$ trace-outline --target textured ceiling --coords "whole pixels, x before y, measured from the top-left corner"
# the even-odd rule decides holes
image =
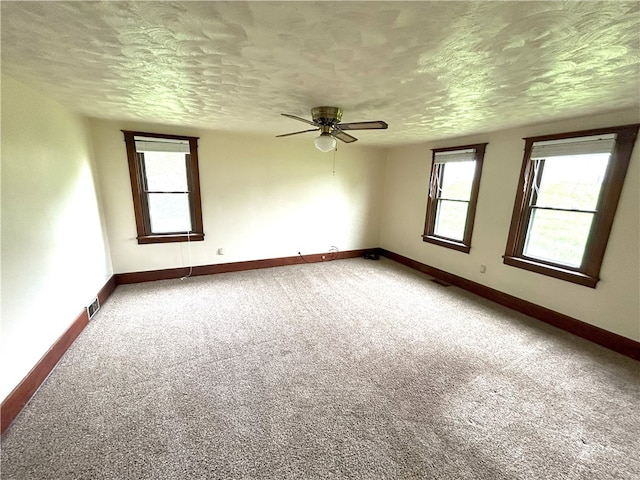
[[[99,118],[126,119],[227,130],[277,134],[306,129],[307,125],[280,116],[281,111],[309,118],[311,106],[334,105],[344,108],[343,121],[385,120],[390,124],[387,131],[354,132],[363,145],[390,145],[417,142],[640,105],[640,1],[579,2],[91,2],[1,2],[2,72],[47,93],[80,113]]]

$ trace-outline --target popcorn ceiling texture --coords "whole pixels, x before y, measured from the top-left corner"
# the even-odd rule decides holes
[[[447,137],[640,105],[640,2],[546,2],[39,2],[2,2],[2,72],[45,91],[82,114],[98,118],[127,119],[215,129],[279,134],[304,129],[303,124],[279,116],[285,112],[309,118],[312,106],[335,105],[344,108],[343,122],[384,119],[391,125],[387,131],[357,132],[362,144],[391,145]]]

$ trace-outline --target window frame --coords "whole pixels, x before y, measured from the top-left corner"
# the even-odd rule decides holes
[[[610,234],[640,124],[627,125],[523,138],[525,145],[523,159],[507,242],[503,259],[504,264],[596,289],[606,248]],[[573,267],[524,255],[523,251],[529,229],[530,207],[528,203],[532,194],[534,169],[531,153],[534,143],[538,142],[586,137],[607,134],[616,134],[615,143],[602,181],[600,193],[590,231],[586,241],[581,267]]]
[[[198,161],[197,137],[154,133],[124,130],[120,130],[124,133],[127,154],[137,232],[137,238],[138,244],[145,244],[177,242],[204,241]],[[192,227],[191,232],[153,233],[151,229],[150,217],[145,188],[145,179],[144,168],[135,146],[135,140],[137,136],[173,140],[184,140],[189,142],[190,152],[186,160],[187,179],[189,190],[189,201]]]
[[[468,254],[471,248],[471,243],[481,177],[483,162],[486,149],[487,143],[474,144],[442,148],[432,149],[432,162],[430,175],[424,231],[422,237],[423,241],[429,243],[456,250]],[[473,148],[474,152],[476,165],[472,182],[463,239],[460,241],[435,234],[435,227],[439,199],[437,195],[436,187],[437,183],[436,178],[438,174],[436,166],[436,157],[437,153],[461,150],[468,150]]]

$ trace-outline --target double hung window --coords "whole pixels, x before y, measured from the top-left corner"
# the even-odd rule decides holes
[[[504,261],[507,264],[592,287],[596,285],[604,253],[631,153],[638,129],[637,125],[525,139],[525,152],[521,176]]]
[[[202,222],[197,150],[197,138],[191,137],[124,131],[127,150],[138,236],[138,243],[154,243],[204,240]]]
[[[423,241],[451,248],[468,253],[470,249],[473,226],[482,166],[486,144],[471,145],[433,150],[433,157]]]

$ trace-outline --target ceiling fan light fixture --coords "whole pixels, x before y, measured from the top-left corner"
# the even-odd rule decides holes
[[[317,149],[323,152],[329,152],[335,149],[337,142],[335,138],[328,133],[324,132],[317,137],[313,140]]]
[[[359,122],[341,123],[342,113],[342,109],[336,107],[322,106],[312,108],[312,121],[291,114],[283,113],[280,115],[311,125],[316,128],[279,135],[275,137],[286,137],[314,131],[320,131],[321,135],[314,139],[314,143],[317,149],[325,153],[329,152],[336,149],[337,140],[347,143],[353,143],[358,139],[343,130],[375,130],[388,128],[388,124],[382,120]]]

